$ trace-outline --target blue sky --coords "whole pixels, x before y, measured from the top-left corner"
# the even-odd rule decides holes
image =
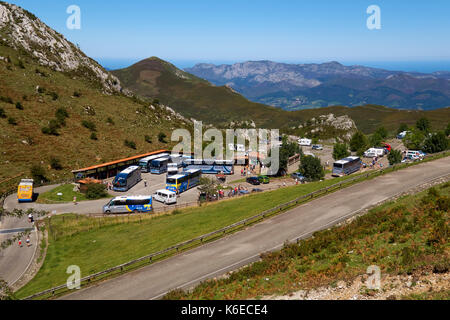
[[[106,65],[128,64],[150,56],[157,56],[183,67],[199,62],[232,62],[252,60],[269,60],[291,62],[322,62],[334,60],[347,64],[356,63],[379,66],[396,65],[411,69],[420,62],[432,69],[450,69],[450,0],[421,1],[381,0],[317,0],[313,1],[293,0],[228,0],[224,1],[212,0],[119,0],[102,1],[98,0],[16,0],[12,2],[32,12],[71,41],[78,44],[85,53]],[[67,7],[74,4],[81,8],[81,30],[70,30],[66,28]],[[381,8],[381,30],[370,30],[366,27],[367,7],[374,4]]]

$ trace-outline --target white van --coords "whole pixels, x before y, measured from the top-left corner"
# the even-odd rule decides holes
[[[411,159],[417,159],[422,160],[423,158],[423,154],[421,152],[413,150],[408,150],[406,154],[406,158]]]
[[[298,144],[301,146],[311,146],[312,142],[312,140],[311,139],[303,138],[298,140]]]
[[[379,157],[383,157],[385,154],[385,149],[383,148],[370,148],[364,152],[364,157],[368,158],[372,158],[377,156]]]
[[[156,192],[153,197],[155,200],[161,202],[165,204],[176,204],[177,202],[177,197],[176,193],[168,190],[162,189],[157,191]]]

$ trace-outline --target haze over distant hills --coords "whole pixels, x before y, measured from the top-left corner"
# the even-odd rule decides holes
[[[399,109],[431,110],[450,106],[450,71],[427,73],[392,71],[356,65],[352,66],[345,66],[337,62],[331,62],[320,64],[296,64],[278,63],[270,61],[250,61],[231,65],[198,64],[184,70],[220,86],[226,85],[232,88],[252,101],[282,108],[286,110],[296,110],[337,105],[357,106],[367,104],[377,104]]]

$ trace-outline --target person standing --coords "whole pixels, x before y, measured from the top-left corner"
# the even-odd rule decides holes
[[[19,247],[22,247],[22,240],[20,239],[19,238],[18,243]]]
[[[27,247],[30,247],[31,245],[30,238],[31,237],[27,236],[26,243],[27,243]]]
[[[75,196],[74,195],[73,200],[74,205],[77,205],[77,197]]]
[[[144,187],[147,188],[147,180],[144,180]]]

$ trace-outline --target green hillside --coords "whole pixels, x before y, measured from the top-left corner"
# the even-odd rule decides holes
[[[69,73],[57,72],[36,63],[32,58],[9,47],[0,45],[0,125],[1,134],[0,147],[0,190],[2,191],[25,176],[30,176],[31,165],[39,164],[45,169],[47,178],[52,180],[71,177],[71,170],[86,166],[169,147],[169,145],[158,141],[158,134],[163,131],[169,138],[174,128],[189,127],[189,123],[175,117],[164,108],[159,106],[150,107],[150,104],[118,94],[112,95],[104,94],[101,87],[83,77]],[[51,157],[57,158],[62,166],[62,171],[50,168]],[[59,126],[53,134],[44,134],[41,129]],[[126,139],[136,143],[136,150],[124,145]],[[60,116],[64,125],[57,120],[57,109]],[[145,135],[150,137],[152,143],[146,142]],[[97,140],[91,139],[92,134],[96,135]],[[67,111],[68,118],[64,116]]]
[[[392,131],[396,130],[401,122],[412,125],[420,118],[424,116],[428,117],[435,128],[445,128],[450,118],[450,108],[424,112],[420,111],[398,110],[377,106],[370,105],[352,108],[342,107],[333,107],[296,111],[290,112],[252,102],[227,87],[217,87],[204,80],[178,69],[169,63],[157,58],[153,57],[137,63],[130,67],[112,72],[121,80],[123,85],[142,97],[157,98],[185,116],[189,117],[219,126],[228,127],[231,121],[241,122],[253,120],[258,127],[279,128],[298,127],[298,125],[312,118],[320,115],[332,113],[339,116],[348,114],[355,122],[359,129],[367,133],[371,133],[378,127],[382,125]]]

